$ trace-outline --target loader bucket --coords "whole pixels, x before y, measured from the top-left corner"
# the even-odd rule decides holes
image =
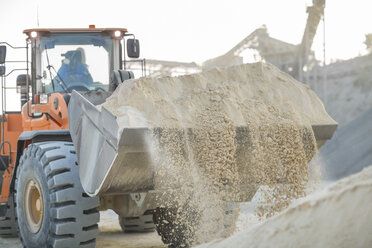
[[[157,190],[154,186],[154,170],[147,144],[149,138],[153,131],[145,127],[120,129],[115,116],[103,107],[99,109],[79,93],[73,90],[69,106],[69,125],[72,139],[75,145],[79,167],[79,172],[82,185],[85,191],[90,195],[113,194],[124,194],[142,192],[147,192],[151,190]],[[327,140],[331,138],[337,127],[337,123],[327,125],[314,125],[312,126],[319,148]],[[248,184],[246,185],[241,185],[241,192],[245,192],[244,196],[236,196],[241,200],[247,201],[252,198],[257,188],[255,185]],[[248,143],[244,138],[249,132],[248,127],[236,127],[236,134],[237,143],[242,142]],[[192,132],[191,128],[188,132]]]

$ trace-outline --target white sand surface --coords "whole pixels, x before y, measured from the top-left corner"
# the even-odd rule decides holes
[[[162,242],[160,238],[156,232],[146,233],[123,233],[118,221],[118,215],[111,210],[110,210],[100,212],[99,233],[96,243],[96,248],[164,248],[166,247]],[[0,248],[22,248],[22,245],[18,237],[16,238],[0,238]]]
[[[164,248],[166,247],[162,242],[156,231],[148,233],[123,233],[118,221],[118,215],[111,210],[100,212],[100,216],[99,229],[100,233],[97,239],[97,248],[117,248],[121,247],[126,248]]]

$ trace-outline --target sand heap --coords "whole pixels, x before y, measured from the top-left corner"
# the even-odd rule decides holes
[[[372,106],[372,54],[361,56],[359,56],[349,60],[335,62],[323,67],[316,67],[313,72],[311,72],[312,77],[308,80],[311,86],[324,102],[328,112],[341,126],[352,120]]]
[[[265,222],[259,225],[236,234],[225,240],[201,246],[199,246],[204,248],[211,247],[215,248],[230,247],[240,248],[245,247],[333,247],[372,247],[372,212],[371,208],[372,204],[372,166],[366,168],[361,172],[339,181],[322,191],[310,196],[294,206],[288,209],[279,215],[269,219]]]
[[[324,106],[312,90],[269,64],[258,63],[219,69],[214,69],[197,74],[177,77],[147,78],[125,81],[103,105],[117,116],[120,127],[150,127],[153,131],[153,139],[148,140],[156,175],[156,188],[167,189],[164,195],[159,196],[159,205],[169,209],[176,209],[175,218],[181,230],[186,230],[185,238],[189,240],[188,244],[207,241],[226,234],[225,227],[233,225],[237,213],[233,205],[223,202],[231,196],[240,196],[241,192],[252,191],[250,198],[260,185],[266,185],[267,195],[259,210],[261,216],[270,216],[288,206],[292,199],[304,196],[308,177],[308,163],[317,150],[315,139],[311,128],[311,124],[333,124],[334,122],[324,110]],[[177,227],[172,226],[169,231],[177,231]],[[228,219],[225,212],[232,213]]]
[[[344,177],[361,171],[365,167],[370,165],[372,160],[372,106],[369,109],[351,121],[341,126],[337,131],[332,139],[323,146],[316,157],[320,161],[323,170],[322,175],[325,180],[332,180],[339,179]]]

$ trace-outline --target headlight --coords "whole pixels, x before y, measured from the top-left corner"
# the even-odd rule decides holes
[[[34,39],[35,38],[39,35],[38,34],[36,31],[32,31],[30,34],[30,37]]]
[[[114,32],[114,36],[117,38],[121,37],[121,31],[118,31],[118,30]]]

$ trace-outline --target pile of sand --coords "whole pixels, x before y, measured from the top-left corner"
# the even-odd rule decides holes
[[[372,247],[372,212],[371,208],[372,204],[372,166],[366,168],[361,172],[339,181],[333,185],[320,192],[309,196],[305,199],[277,216],[270,218],[265,222],[254,227],[243,231],[227,239],[200,246],[204,248],[211,247],[215,248],[230,247],[240,248],[241,247],[354,247]]]
[[[324,102],[328,113],[341,125],[345,124],[352,120],[365,111],[372,105],[372,54],[361,56],[349,60],[336,62],[330,64],[325,67],[319,67],[317,72],[312,72],[313,76],[310,80],[309,84],[321,98]],[[326,75],[326,80],[324,80],[324,75]]]
[[[214,69],[197,74],[178,77],[147,78],[125,81],[106,101],[103,106],[115,114],[121,127],[134,127],[145,126],[153,129],[153,139],[148,141],[156,175],[155,181],[157,189],[167,189],[163,195],[159,195],[159,205],[166,208],[177,209],[177,221],[187,233],[188,244],[203,242],[228,234],[224,229],[234,223],[234,218],[227,220],[224,216],[226,212],[235,212],[223,202],[232,196],[247,200],[242,193],[249,188],[251,197],[260,185],[266,185],[267,191],[259,211],[260,216],[270,216],[282,210],[294,199],[304,196],[308,180],[308,163],[317,151],[315,139],[311,128],[311,124],[333,124],[334,122],[327,114],[322,103],[311,89],[269,64],[257,63],[220,69]]]
[[[345,124],[339,128],[332,139],[324,145],[315,158],[320,161],[323,170],[322,173],[323,178],[327,180],[332,180],[339,179],[354,173],[360,172],[365,167],[370,165],[372,160],[372,106],[369,109],[351,121]]]

